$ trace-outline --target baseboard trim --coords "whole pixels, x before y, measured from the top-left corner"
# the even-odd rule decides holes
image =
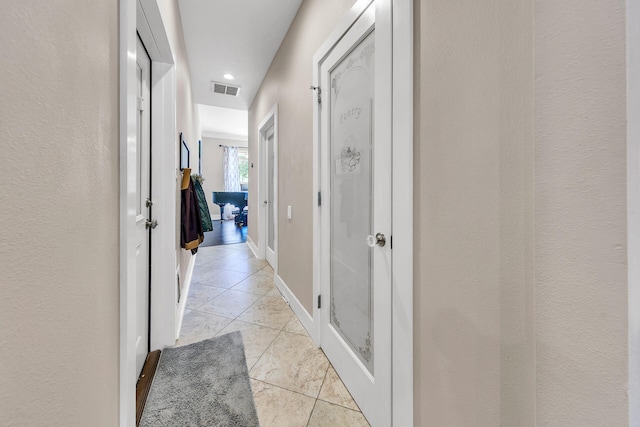
[[[249,236],[247,236],[246,243],[253,253],[256,258],[261,259],[263,259],[263,256],[262,258],[259,256],[259,252],[258,248],[253,241]]]
[[[312,317],[278,274],[275,274],[274,281],[276,286],[283,296],[284,296],[292,310],[308,333],[315,345],[319,347],[320,342],[316,332],[316,328],[314,326],[314,321]]]
[[[189,291],[194,269],[197,253],[190,257],[181,291],[180,300],[177,309],[177,318],[175,336],[175,340],[179,339],[181,328],[186,307],[186,302]],[[179,273],[179,270],[176,271]]]

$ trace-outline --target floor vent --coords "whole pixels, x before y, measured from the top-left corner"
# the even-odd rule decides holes
[[[240,87],[228,85],[222,83],[211,81],[211,91],[215,93],[233,96],[237,96],[239,92]]]

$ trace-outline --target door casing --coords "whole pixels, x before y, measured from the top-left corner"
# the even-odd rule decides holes
[[[278,140],[279,136],[278,123],[278,104],[276,103],[265,116],[258,126],[259,134],[259,155],[260,175],[258,188],[259,194],[258,225],[259,231],[258,258],[265,259],[267,254],[268,236],[267,228],[268,208],[262,202],[268,198],[268,156],[266,140],[266,132],[273,126],[274,137],[273,146],[274,153],[273,178],[275,182],[274,189],[274,193],[273,206],[275,206],[274,243],[274,250],[275,254],[273,268],[276,275],[278,271],[278,182]]]
[[[135,252],[136,186],[136,117],[137,111],[136,40],[139,33],[152,61],[151,92],[152,104],[152,143],[155,147],[152,153],[152,199],[154,203],[154,219],[159,220],[151,244],[151,274],[154,279],[151,292],[151,349],[160,348],[175,344],[176,318],[176,243],[177,171],[175,111],[176,99],[174,59],[156,0],[127,0],[119,2],[119,90],[120,214],[120,325],[119,426],[135,426],[135,387],[137,378],[136,373],[135,337],[136,329],[136,275]],[[176,170],[175,174],[166,172]]]
[[[376,55],[384,55],[391,64],[391,109],[392,119],[390,135],[392,142],[392,233],[388,240],[392,246],[391,333],[392,343],[392,376],[391,380],[392,398],[392,426],[413,426],[413,240],[413,0],[358,0],[315,54],[313,58],[313,86],[320,87],[320,65],[335,45],[371,3],[376,2],[376,32],[386,34],[376,48]],[[313,292],[314,298],[321,294],[319,251],[318,243],[321,237],[320,220],[317,202],[314,197],[313,216]],[[320,148],[319,128],[320,124],[320,107],[314,101],[313,166],[313,195],[320,191],[320,170],[319,166]],[[321,310],[314,304],[312,323],[305,325],[316,345],[320,344]]]

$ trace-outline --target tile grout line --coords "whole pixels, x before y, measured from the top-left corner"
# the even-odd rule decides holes
[[[259,302],[268,301],[269,298],[280,299],[280,298],[268,295],[274,288],[279,291],[275,284],[271,283],[271,289],[265,293],[259,292],[258,293],[236,288],[240,283],[249,281],[250,279],[259,280],[255,277],[264,275],[263,270],[267,270],[270,267],[266,266],[254,271],[251,267],[249,271],[239,271],[220,269],[220,271],[226,271],[247,276],[227,288],[221,288],[218,286],[203,283],[204,286],[209,286],[224,290],[215,296],[207,299],[207,301],[197,307],[200,308],[226,294],[229,296],[234,294],[226,292],[230,290],[250,294],[258,298],[249,305],[249,306],[234,317],[193,309],[192,310],[202,314],[221,317],[230,321],[224,327],[217,331],[214,336],[218,336],[226,329],[235,322],[261,328],[266,328],[273,331],[277,331],[277,333],[256,359],[252,366],[248,367],[249,373],[265,356],[268,351],[273,348],[274,343],[285,333],[309,338],[308,332],[300,333],[286,330],[287,326],[295,319],[299,320],[289,305],[287,312],[290,316],[288,320],[278,328],[246,320],[240,318]],[[327,379],[329,370],[332,366],[329,361],[326,368],[321,382],[314,397],[291,389],[249,376],[253,380],[274,388],[290,392],[313,400],[313,404],[307,420],[306,426],[309,426],[319,399],[324,403],[345,409],[354,412],[360,412],[339,404],[320,399],[320,394],[324,386],[328,384]],[[232,262],[233,268],[242,264],[245,260],[241,260],[236,263]],[[229,254],[226,259],[230,259],[234,254]],[[204,266],[201,268],[212,268]],[[258,321],[263,318],[259,316]]]
[[[318,395],[314,401],[314,405],[309,415],[309,418],[306,425],[308,427],[316,407],[321,392],[325,382],[328,374],[328,369],[331,365],[330,361],[326,371],[325,372],[322,383],[321,384],[318,391]]]
[[[237,320],[241,315],[258,301],[263,298],[259,298],[246,309],[237,316],[233,318],[225,316],[218,314],[210,313],[196,309],[188,309],[191,311],[195,311],[202,314],[220,317],[232,320],[220,329],[215,332],[213,336],[218,336],[220,332],[229,326],[233,321]],[[223,294],[234,287],[241,282],[252,276],[254,274],[248,274],[250,275],[241,280],[236,283],[229,288],[215,288],[220,289],[225,289],[224,291],[217,295],[208,299],[205,303],[199,305],[198,308],[199,308],[212,301],[219,296]],[[205,266],[197,266],[200,267],[207,267]],[[249,323],[254,324],[251,322],[244,322]]]
[[[273,384],[266,381],[257,379],[250,377],[251,380],[265,384],[271,387],[272,387],[292,393],[309,399],[313,399],[314,400],[314,404],[315,406],[315,401],[319,400],[317,399],[312,397],[294,390],[288,389],[288,388]]]
[[[315,399],[314,402],[314,404],[310,413],[309,416],[307,423],[306,422],[306,427],[309,427],[310,422],[316,407],[318,399]]]
[[[252,367],[252,370],[254,366],[255,367],[269,349],[280,335],[282,331],[281,329],[271,342],[265,349],[261,354]],[[251,377],[251,370],[249,370],[248,375],[249,373],[249,377],[257,381],[261,381],[266,383],[266,382],[255,378]],[[267,383],[268,384],[272,385],[274,384]]]
[[[356,410],[340,404],[323,399],[320,398],[316,399],[325,403],[343,408],[353,412],[360,413],[362,413],[361,410]]]
[[[235,317],[231,319],[238,320],[241,315],[243,314],[264,297],[266,295],[260,295],[260,297],[253,302],[250,306],[245,309],[239,314]],[[232,288],[241,282],[238,282],[230,288],[226,289],[221,293],[211,298],[211,299],[199,306],[200,307],[208,303],[221,296],[228,291],[234,289]],[[215,313],[210,313],[202,311],[195,309],[192,310],[197,311],[203,313],[223,317],[228,318],[232,317],[222,315]],[[236,290],[233,291],[237,292],[241,292],[253,295],[258,295],[258,294]],[[245,322],[248,323],[253,323],[251,322]],[[242,279],[245,280],[247,279]]]
[[[230,324],[236,321],[249,324],[254,325],[261,327],[266,327],[273,330],[277,330],[279,329],[272,328],[262,325],[251,322],[247,322],[239,319],[243,314],[252,307],[259,301],[263,299],[265,295],[261,295],[254,303],[241,313],[234,319],[230,323]],[[271,341],[262,352],[260,355],[252,365],[251,367],[248,367],[248,374],[251,370],[255,366],[270,347],[283,330],[281,328],[278,333],[274,337]],[[235,284],[231,289],[236,286],[240,283],[252,277],[258,273],[253,273],[246,278]],[[229,326],[228,324],[225,328]]]
[[[248,372],[248,373],[250,377],[251,378],[250,374],[251,369],[256,366],[257,364],[271,346],[275,341],[282,331],[280,330],[274,337],[271,341],[265,348],[260,355],[253,364],[251,368]],[[243,321],[241,320],[235,319],[237,320],[241,322]],[[273,328],[268,328],[274,330],[276,330]],[[258,325],[256,326],[260,326],[262,325]],[[244,322],[247,323],[249,322]]]

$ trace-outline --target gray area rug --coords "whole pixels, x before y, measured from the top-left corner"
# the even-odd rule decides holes
[[[140,427],[179,426],[235,426],[250,427],[259,425],[250,385],[241,333],[235,332],[218,337],[178,348],[170,348],[163,350],[140,423]]]

